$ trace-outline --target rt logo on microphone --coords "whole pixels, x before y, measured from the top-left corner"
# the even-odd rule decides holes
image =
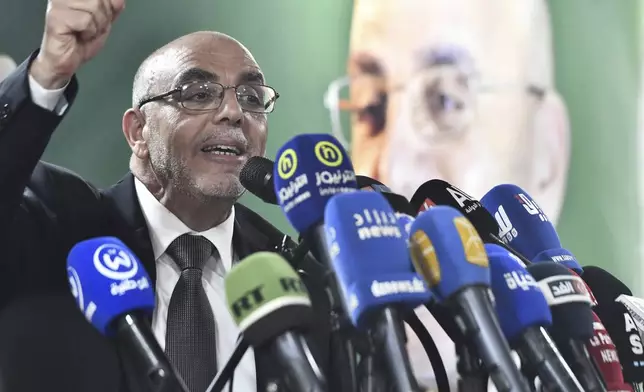
[[[342,152],[339,147],[332,143],[327,141],[320,141],[315,145],[314,152],[317,158],[320,162],[326,166],[331,167],[336,167],[343,163],[343,156]]]
[[[116,244],[106,244],[99,246],[94,253],[93,260],[95,268],[99,273],[107,278],[114,280],[125,280],[134,277],[138,271],[138,264],[129,253],[127,250]]]

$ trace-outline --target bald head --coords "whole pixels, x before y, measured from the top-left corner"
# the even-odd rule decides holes
[[[249,50],[237,40],[223,33],[211,31],[200,31],[180,37],[158,49],[145,59],[137,71],[133,83],[132,105],[137,106],[140,101],[151,96],[162,93],[175,87],[173,83],[177,82],[180,73],[191,67],[198,67],[197,63],[212,64],[238,59],[240,63],[254,69],[261,74],[259,67]]]
[[[16,68],[16,64],[12,58],[8,56],[4,55],[0,55],[0,81],[1,81],[9,75]]]

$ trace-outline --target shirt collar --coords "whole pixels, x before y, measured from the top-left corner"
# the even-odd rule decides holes
[[[219,252],[225,271],[229,271],[232,265],[233,251],[232,241],[234,229],[235,210],[233,206],[229,217],[219,225],[202,232],[196,232],[187,227],[183,222],[157,200],[142,182],[135,177],[135,188],[141,209],[147,225],[154,254],[155,260],[157,260],[164,254],[168,247],[175,239],[184,234],[189,233],[203,236],[213,243]]]

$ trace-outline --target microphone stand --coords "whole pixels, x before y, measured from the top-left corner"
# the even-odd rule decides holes
[[[465,344],[456,344],[456,351],[458,359],[457,364],[457,370],[461,377],[458,383],[458,388],[459,392],[486,392],[488,376],[479,361],[477,356],[469,346]]]
[[[331,367],[330,371],[341,383],[338,392],[353,392],[358,391],[358,385],[356,355],[354,344],[350,338],[354,330],[340,296],[340,291],[333,270],[326,243],[318,240],[325,237],[324,225],[319,224],[301,238],[309,245],[310,251],[321,264],[326,267],[326,273],[324,279],[330,305],[331,333],[330,338],[332,347],[337,347],[337,352],[342,353],[339,357],[346,361],[331,361]],[[329,390],[334,386],[329,385]]]
[[[381,376],[385,373],[382,370],[382,364],[377,361],[374,350],[374,345],[371,337],[367,334],[361,334],[355,337],[356,345],[356,350],[360,357],[360,361],[357,372],[358,372],[359,392],[387,392],[389,383]]]

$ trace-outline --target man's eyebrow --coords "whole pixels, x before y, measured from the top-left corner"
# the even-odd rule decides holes
[[[265,82],[264,77],[262,73],[256,70],[252,70],[248,71],[245,71],[240,74],[238,78],[238,82],[241,83],[245,83],[264,84]]]
[[[472,75],[476,72],[474,60],[471,54],[464,48],[454,45],[441,45],[439,46],[429,46],[424,48],[418,52],[415,60],[420,67],[424,69],[439,66],[454,66],[458,68],[467,75]]]
[[[215,74],[200,68],[190,68],[180,74],[175,83],[175,86],[179,87],[191,82],[200,81],[218,81],[219,77]]]
[[[384,76],[384,70],[380,62],[370,54],[362,52],[358,52],[352,56],[350,62],[354,72],[374,76]]]

